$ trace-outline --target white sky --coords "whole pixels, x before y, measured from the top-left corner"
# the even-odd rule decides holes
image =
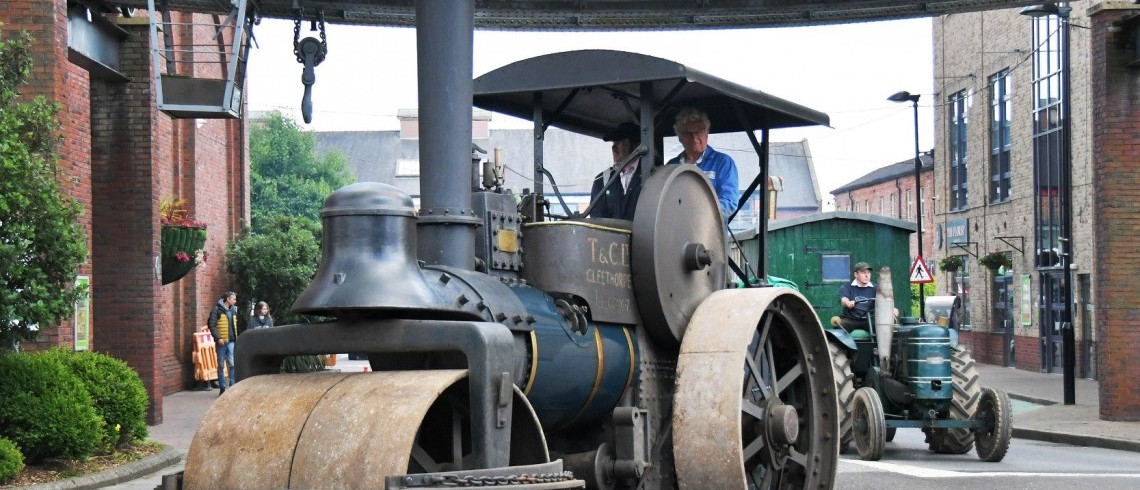
[[[669,59],[829,114],[832,128],[797,128],[772,131],[773,141],[808,140],[826,209],[830,209],[830,191],[876,168],[914,157],[914,125],[911,105],[886,101],[886,97],[901,90],[922,95],[919,105],[920,149],[926,151],[933,147],[933,75],[931,19],[906,20],[811,27],[721,30],[599,33],[483,31],[475,32],[473,68],[475,76],[515,61],[547,53],[580,49],[613,49],[637,52]],[[329,25],[327,29],[329,52],[324,62],[316,68],[316,82],[313,89],[313,124],[304,127],[319,131],[397,129],[396,111],[417,106],[415,29]],[[302,67],[292,55],[293,22],[267,19],[253,29],[258,45],[250,54],[247,98],[251,111],[280,110],[300,120],[300,106],[303,89],[300,79]],[[530,124],[496,113],[492,120],[492,128],[523,128]],[[307,22],[302,24],[301,37],[312,35]]]

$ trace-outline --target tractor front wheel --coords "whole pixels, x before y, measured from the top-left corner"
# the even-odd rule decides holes
[[[977,431],[975,438],[975,448],[979,459],[988,462],[998,462],[1003,459],[1008,449],[1012,432],[1011,407],[1010,399],[1004,391],[987,388],[983,388],[976,415],[977,419],[989,421],[989,425]]]
[[[856,390],[852,407],[852,430],[855,446],[861,459],[869,461],[876,461],[881,459],[885,444],[885,414],[878,393],[867,386]]]

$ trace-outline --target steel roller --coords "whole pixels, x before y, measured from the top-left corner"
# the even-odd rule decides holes
[[[385,476],[469,469],[470,436],[466,410],[466,370],[432,370],[358,373],[316,373],[255,376],[237,383],[213,404],[196,433],[186,459],[184,479],[186,489],[319,488],[385,488]],[[546,444],[536,416],[516,388],[512,416],[511,465],[548,463]]]

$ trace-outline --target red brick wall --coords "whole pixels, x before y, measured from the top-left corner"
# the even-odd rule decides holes
[[[1094,309],[1097,320],[1100,372],[1100,417],[1106,420],[1140,420],[1140,363],[1135,362],[1140,349],[1140,278],[1136,266],[1140,261],[1140,251],[1135,244],[1136,230],[1140,229],[1140,103],[1136,96],[1136,87],[1140,86],[1140,70],[1126,66],[1127,61],[1137,58],[1137,48],[1127,46],[1124,39],[1112,31],[1120,30],[1119,22],[1125,17],[1140,13],[1140,8],[1106,8],[1090,14],[1091,26],[1093,117],[1093,183],[1097,197],[1093,211],[1094,224],[1099,231],[1095,241],[1096,256],[1103,259],[1095,262]]]
[[[908,204],[906,197],[907,190],[911,191],[913,200],[915,185],[913,172],[896,179],[834,195],[835,209],[839,211],[853,211],[855,202],[859,203],[859,212],[872,214],[913,222],[915,210],[913,201]],[[923,204],[922,217],[925,224],[923,230],[923,247],[924,255],[929,262],[933,250],[934,222],[933,202],[927,195]],[[933,186],[933,171],[923,170],[920,175],[921,184],[928,195]],[[917,234],[913,234],[910,240],[911,256],[917,255]],[[890,195],[895,195],[896,203],[892,209],[890,202]],[[880,208],[879,203],[881,197],[883,201],[883,207],[888,209]],[[908,221],[908,207],[911,218]],[[869,201],[871,208],[866,207]]]
[[[3,32],[8,36],[27,30],[33,37],[31,48],[33,60],[33,73],[28,85],[22,89],[24,99],[30,99],[41,95],[60,104],[61,139],[58,148],[60,158],[58,164],[61,177],[59,181],[61,192],[77,200],[85,208],[79,224],[87,235],[90,251],[91,214],[91,186],[88,177],[91,170],[89,113],[90,107],[86,95],[89,79],[87,72],[67,61],[67,14],[65,2],[6,2],[0,2],[5,11],[0,21],[4,22]],[[74,329],[71,319],[66,319],[61,325],[43,330],[41,342],[25,343],[24,348],[35,350],[57,345],[74,345]],[[79,275],[90,275],[92,271],[90,256],[79,269]]]
[[[80,224],[89,236],[89,259],[80,272],[92,276],[92,349],[120,357],[140,373],[150,396],[148,423],[161,423],[163,396],[186,388],[192,382],[191,335],[196,326],[205,324],[211,306],[231,285],[224,269],[224,247],[248,217],[248,162],[244,154],[248,136],[242,121],[224,120],[174,120],[156,109],[150,64],[148,24],[141,10],[133,20],[109,16],[129,33],[120,53],[123,73],[131,79],[125,83],[91,80],[86,71],[68,61],[66,0],[0,0],[4,31],[27,30],[33,34],[34,75],[25,93],[45,96],[62,104],[61,183],[65,192],[81,200],[86,210]],[[160,249],[158,210],[160,200],[173,197],[187,198],[192,213],[209,225],[207,250],[212,259],[181,280],[162,287],[154,268]],[[72,344],[75,336],[69,321],[61,326],[45,328],[43,342],[27,345],[31,349]],[[188,20],[177,13],[174,22]]]
[[[1004,334],[999,333],[968,331],[960,331],[960,343],[968,347],[976,361],[987,364],[1000,365],[1004,365],[1004,354],[1003,350]]]

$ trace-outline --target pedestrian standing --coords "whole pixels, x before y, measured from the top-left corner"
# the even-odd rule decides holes
[[[220,390],[219,394],[223,394],[228,386],[232,386],[235,382],[234,356],[233,356],[237,333],[235,317],[237,298],[236,293],[228,291],[221,298],[212,310],[207,323],[211,333],[215,340],[218,363],[218,374]],[[228,368],[228,379],[225,373]]]

